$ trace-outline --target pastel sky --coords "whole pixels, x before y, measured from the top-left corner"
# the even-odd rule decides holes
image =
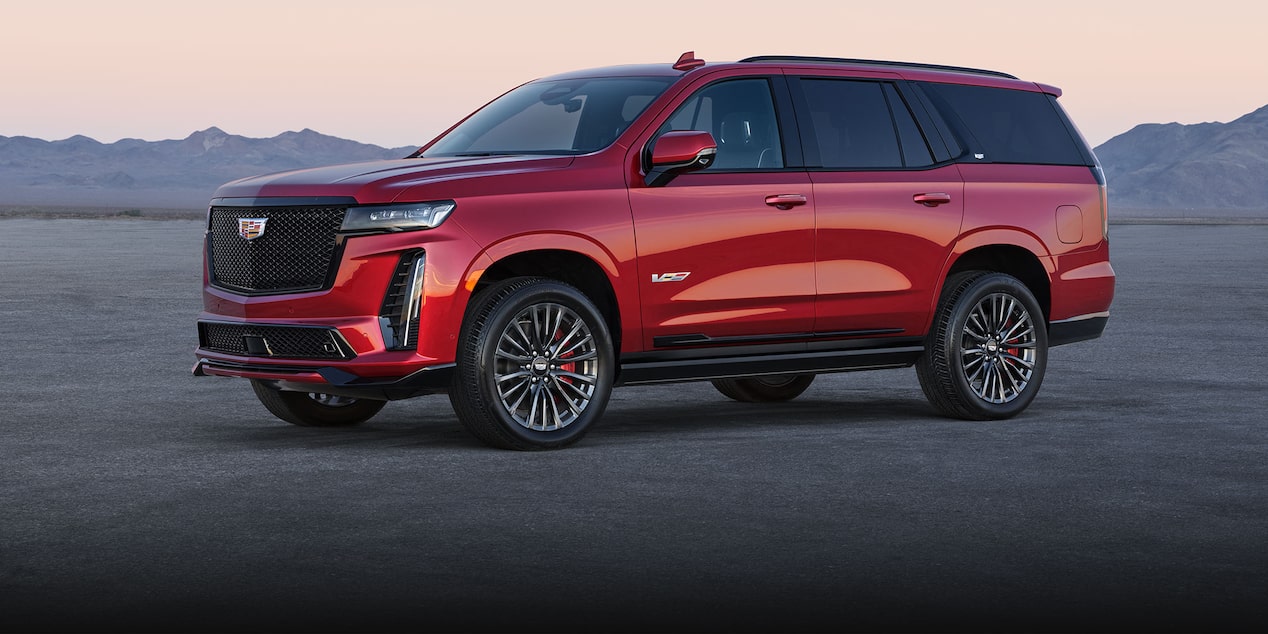
[[[126,0],[0,0],[0,135],[59,139],[80,133],[108,143],[126,137],[155,140],[181,137],[213,125],[235,134],[262,138],[302,128],[385,146],[419,145],[483,103],[523,81],[568,70],[623,63],[671,62],[686,49],[714,62],[761,54],[787,54],[891,59],[990,68],[1063,88],[1063,104],[1094,145],[1143,122],[1229,121],[1268,103],[1268,3],[1249,0],[1168,1],[1065,0],[1061,2],[909,0],[854,2],[839,0],[516,1],[218,0],[213,2]]]

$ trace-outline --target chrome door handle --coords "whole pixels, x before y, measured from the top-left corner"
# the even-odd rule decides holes
[[[914,202],[930,207],[935,207],[941,204],[945,204],[951,201],[950,195],[946,193],[920,193],[913,196]]]
[[[778,195],[770,195],[765,198],[765,204],[776,207],[781,210],[788,210],[795,206],[803,205],[807,203],[807,199],[805,195],[797,194],[780,194]]]

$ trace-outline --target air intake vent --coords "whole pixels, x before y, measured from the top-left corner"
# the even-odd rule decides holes
[[[421,250],[411,250],[402,254],[386,293],[380,314],[380,323],[386,345],[389,349],[404,350],[416,348],[419,331],[419,313],[421,306],[425,267],[425,252]]]
[[[346,360],[356,356],[347,342],[336,329],[324,327],[282,326],[213,322],[203,321],[198,323],[200,347],[205,350],[243,356],[307,359]]]

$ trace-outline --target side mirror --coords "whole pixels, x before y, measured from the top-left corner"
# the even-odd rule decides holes
[[[710,133],[701,131],[675,131],[663,134],[656,141],[649,160],[650,166],[645,181],[649,187],[657,187],[665,185],[677,175],[706,168],[712,165],[716,157],[717,144]]]

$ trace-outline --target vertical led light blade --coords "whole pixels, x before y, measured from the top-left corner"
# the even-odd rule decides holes
[[[425,253],[420,253],[414,261],[406,287],[408,291],[408,302],[405,308],[400,326],[402,331],[401,346],[406,347],[416,343],[410,339],[411,330],[417,325],[421,308],[423,283],[425,278]]]

